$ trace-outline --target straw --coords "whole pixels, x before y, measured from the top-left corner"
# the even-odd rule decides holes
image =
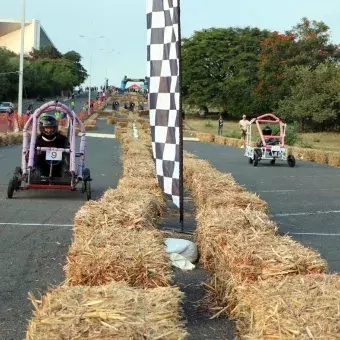
[[[184,178],[186,186],[192,191],[197,207],[197,217],[198,227],[195,234],[201,255],[201,262],[205,269],[213,273],[208,285],[213,293],[214,301],[225,307],[230,314],[239,302],[237,294],[238,289],[248,282],[255,282],[262,280],[302,274],[306,275],[327,272],[327,262],[321,258],[319,253],[301,245],[288,236],[279,236],[276,224],[271,221],[266,213],[266,203],[253,194],[245,192],[234,180],[230,175],[225,175],[214,169],[206,161],[196,159],[190,154],[186,152],[184,163]]]
[[[221,136],[215,136],[214,141],[215,143],[225,145],[226,143],[226,138]]]
[[[267,211],[267,204],[256,195],[245,192],[245,190],[239,186],[230,174],[225,174],[211,167],[207,161],[203,160],[199,160],[188,156],[188,153],[185,153],[184,166],[184,181],[189,190],[191,190],[195,201],[198,207],[205,205],[212,205],[216,207],[222,205],[235,205],[245,207],[251,206],[263,211]],[[206,177],[208,173],[210,177]],[[235,195],[231,195],[231,193],[235,193]]]
[[[340,153],[338,152],[329,152],[328,155],[328,163],[330,166],[339,167],[340,165]]]
[[[83,205],[77,213],[74,220],[74,230],[75,234],[87,232],[91,233],[97,229],[108,228],[119,226],[128,229],[154,229],[162,212],[162,203],[152,195],[145,192],[137,191],[133,191],[128,187],[121,186],[118,191],[111,189],[105,192],[104,196],[98,201],[90,201]]]
[[[248,284],[238,288],[238,294],[239,304],[233,312],[233,316],[237,317],[237,326],[240,338],[253,340],[258,339],[299,339],[303,340],[317,339],[334,340],[340,338],[340,275],[313,275],[303,276],[299,275],[294,277],[286,277],[282,280],[271,280],[259,282],[255,285]]]
[[[96,287],[71,287],[63,286],[48,292],[40,301],[30,295],[30,299],[35,307],[34,317],[29,324],[25,340],[42,340],[91,339],[95,340],[104,339],[118,339],[131,340],[138,339],[181,340],[187,337],[183,322],[180,321],[180,314],[181,310],[180,301],[183,295],[178,288],[158,288],[151,290],[144,290],[134,289],[122,284],[111,284],[106,286]]]
[[[201,141],[199,142],[214,142],[214,140],[215,136],[213,134],[207,133],[202,133],[198,132],[200,133],[196,133],[196,137]]]
[[[23,139],[22,133],[18,132],[20,133],[12,132],[14,133],[8,133],[0,134],[0,146],[8,146],[12,145],[21,144]]]
[[[96,286],[114,282],[125,282],[134,287],[151,288],[162,286],[168,286],[171,279],[171,265],[163,243],[163,236],[159,231],[126,229],[119,227],[110,227],[108,226],[94,231],[91,236],[83,233],[77,233],[68,255],[68,262],[65,268],[68,285],[83,285]]]

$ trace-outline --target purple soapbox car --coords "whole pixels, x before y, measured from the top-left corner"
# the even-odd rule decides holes
[[[20,191],[36,189],[51,189],[75,191],[79,190],[86,195],[87,200],[91,200],[91,181],[90,170],[85,167],[85,158],[86,132],[83,123],[74,112],[67,106],[59,102],[51,101],[36,109],[23,128],[23,138],[21,166],[15,168],[14,173],[8,185],[7,197],[12,198],[15,191]],[[68,118],[68,135],[69,147],[66,149],[43,147],[37,147],[36,143],[38,131],[39,118],[43,113],[60,111],[66,114]],[[45,154],[45,160],[50,166],[50,172],[48,177],[40,175],[36,168],[36,155],[37,151],[41,154]],[[69,176],[65,177],[52,177],[52,172],[53,166],[61,163],[64,159],[63,155],[68,157],[68,172]],[[81,133],[79,152],[76,151],[76,126],[79,125]],[[29,130],[31,127],[31,137],[29,141]],[[78,184],[81,188],[77,189]]]

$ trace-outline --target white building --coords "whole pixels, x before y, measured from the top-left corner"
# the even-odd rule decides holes
[[[15,52],[13,53],[19,54],[21,45],[21,21],[10,20],[6,19],[0,19],[0,47],[5,47],[9,50]],[[46,46],[50,45],[55,46],[41,25],[39,20],[33,19],[33,20],[26,22],[25,29],[25,39],[24,37],[25,55],[32,51],[32,48],[39,49]]]

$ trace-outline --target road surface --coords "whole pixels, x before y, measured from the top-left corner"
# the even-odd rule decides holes
[[[16,340],[23,339],[28,319],[30,319],[33,307],[27,298],[29,290],[37,296],[38,292],[43,294],[48,286],[60,284],[64,279],[63,267],[66,261],[65,256],[71,242],[73,218],[79,207],[87,201],[85,195],[78,192],[52,191],[32,191],[15,193],[13,199],[8,200],[6,195],[8,182],[15,167],[20,164],[21,146],[4,147],[0,148],[0,250],[0,340]],[[105,138],[88,137],[87,142],[87,155],[86,166],[91,169],[93,200],[100,196],[108,187],[115,187],[119,176],[121,172],[120,147],[118,140]],[[98,133],[112,135],[115,128],[111,125],[107,125],[105,120],[98,120]]]

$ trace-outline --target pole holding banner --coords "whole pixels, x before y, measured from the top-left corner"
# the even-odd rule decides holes
[[[180,0],[178,0],[178,37],[179,35],[178,42],[178,50],[179,72],[179,94],[180,92],[179,101],[179,118],[180,124],[179,122],[180,130],[179,128],[180,162],[180,169],[179,173],[180,185],[180,215],[181,231],[184,232],[184,194],[183,163],[183,123],[182,90],[182,70],[181,47],[181,13]]]

